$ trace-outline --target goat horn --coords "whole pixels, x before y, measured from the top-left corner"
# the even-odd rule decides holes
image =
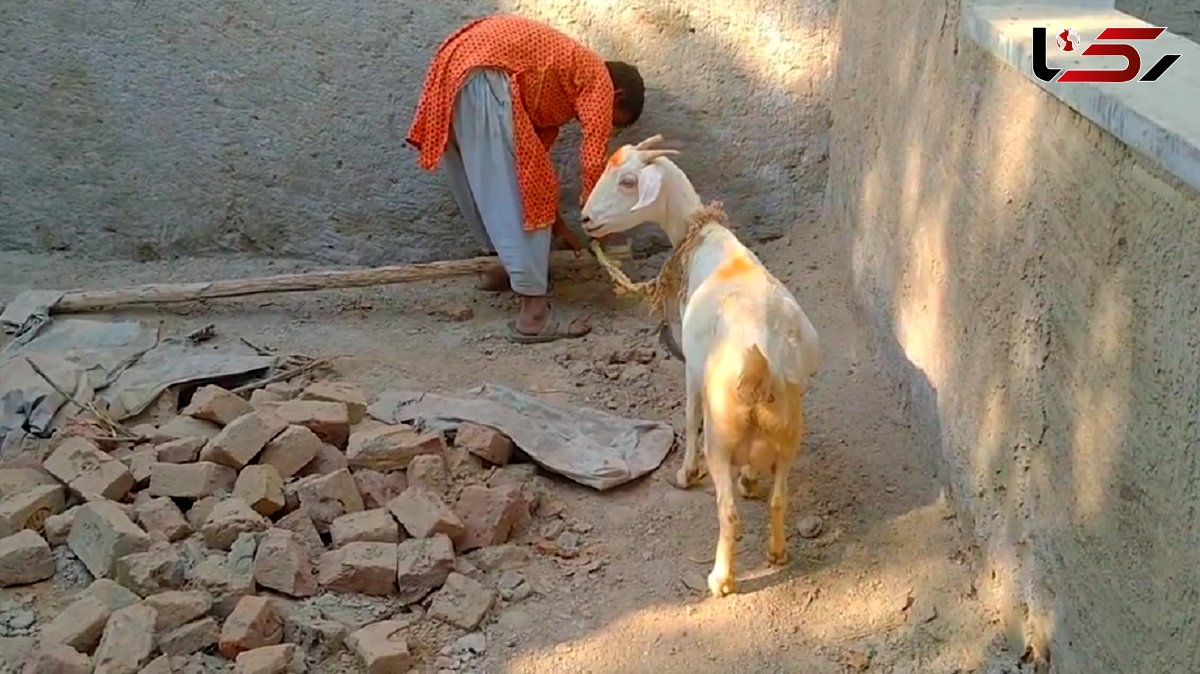
[[[633,147],[634,149],[640,151],[649,149],[650,147],[663,141],[663,137],[660,133],[643,140]]]
[[[648,164],[660,157],[680,154],[679,150],[669,149],[657,149],[655,150],[645,150],[640,153],[644,163]]]

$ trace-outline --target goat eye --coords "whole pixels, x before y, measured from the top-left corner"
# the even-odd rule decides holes
[[[620,178],[619,183],[620,186],[629,188],[636,187],[637,183],[637,180],[635,176],[624,176]]]

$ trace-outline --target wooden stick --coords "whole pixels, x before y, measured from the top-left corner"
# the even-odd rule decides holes
[[[153,284],[105,290],[76,290],[67,292],[52,309],[52,313],[77,313],[116,307],[263,294],[388,285],[471,275],[485,271],[499,263],[495,255],[475,258],[363,269],[321,271],[253,278],[174,284]],[[550,261],[552,266],[573,268],[593,267],[596,260],[588,255],[577,256],[573,251],[552,251]],[[608,251],[609,258],[629,259],[632,253],[627,245]]]

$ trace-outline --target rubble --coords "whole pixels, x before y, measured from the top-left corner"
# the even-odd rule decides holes
[[[189,591],[171,590],[164,592],[147,596],[142,603],[155,609],[156,613],[155,630],[160,633],[174,630],[198,619],[207,614],[212,608],[212,598],[208,593],[201,591]]]
[[[397,621],[382,621],[359,629],[348,637],[347,644],[361,659],[365,666],[366,674],[391,674],[395,672],[407,672],[411,665],[411,656],[404,633],[407,624]]]
[[[350,432],[350,423],[348,407],[345,403],[314,400],[290,400],[273,408],[274,412],[288,423],[307,427],[325,442],[339,448],[345,448]]]
[[[94,674],[137,674],[149,660],[154,647],[156,612],[152,607],[136,604],[115,610],[109,618],[95,654],[95,665]]]
[[[123,586],[143,597],[171,589],[177,589],[183,586],[185,580],[184,560],[170,543],[161,542],[152,545],[147,551],[125,555],[117,560],[114,567],[114,579]]]
[[[134,511],[137,522],[147,533],[152,539],[169,542],[175,542],[187,537],[192,533],[193,529],[175,503],[168,497],[153,497],[134,504]]]
[[[24,670],[33,674],[91,674],[93,670],[91,659],[87,656],[66,645],[57,645],[40,650],[32,666]]]
[[[268,442],[287,428],[288,424],[284,419],[269,410],[258,410],[239,417],[224,427],[201,451],[201,459],[239,470],[252,461],[264,448]]]
[[[408,426],[398,425],[374,424],[355,432],[350,436],[346,454],[347,459],[351,467],[372,469],[384,472],[404,470],[414,457],[424,454],[441,454],[447,447],[442,433],[419,433]]]
[[[238,654],[235,661],[234,674],[283,674],[288,671],[297,653],[297,645],[290,643],[284,643],[271,646],[266,646],[244,651]]]
[[[157,458],[159,462],[168,463],[189,463],[197,460],[202,448],[206,443],[206,439],[194,436],[188,436],[156,445]]]
[[[220,629],[216,621],[210,617],[206,617],[184,625],[159,635],[157,640],[159,648],[164,654],[171,656],[178,656],[189,655],[204,650],[217,643],[220,635]]]
[[[349,423],[355,426],[363,421],[368,404],[366,397],[360,387],[352,383],[338,382],[317,382],[304,389],[299,395],[299,399],[341,403],[346,406]]]
[[[449,574],[455,569],[455,558],[453,544],[445,534],[437,534],[429,538],[417,538],[404,541],[397,546],[397,584],[401,603],[408,604],[421,600],[431,592],[442,586]]]
[[[369,469],[354,469],[352,474],[364,503],[364,507],[370,509],[385,507],[388,502],[402,493],[409,486],[405,473],[401,472],[381,472]]]
[[[217,503],[213,507],[201,528],[201,532],[205,542],[210,548],[228,551],[240,534],[265,531],[270,525],[268,520],[254,510],[241,498],[233,497]]]
[[[0,539],[0,587],[8,587],[16,585],[27,585],[48,579],[54,575],[55,566],[50,547],[42,537],[34,531],[24,530]]]
[[[151,539],[145,532],[134,524],[120,507],[110,501],[97,501],[84,504],[76,514],[67,541],[68,547],[96,579],[108,577],[116,560],[126,555],[147,550],[151,544]]]
[[[195,391],[189,404],[182,410],[182,414],[198,419],[209,421],[222,426],[226,426],[239,417],[251,413],[253,409],[249,402],[237,395],[215,385],[205,385]]]
[[[333,521],[346,513],[362,511],[364,507],[361,496],[349,470],[344,468],[327,475],[308,477],[296,483],[296,491],[300,506],[307,511],[318,531],[326,532]]]
[[[150,494],[154,496],[167,496],[175,498],[185,498],[198,499],[232,489],[238,474],[233,469],[209,461],[199,461],[194,463],[186,464],[156,463],[151,469],[151,477],[149,485]]]
[[[296,541],[309,552],[310,559],[315,560],[326,551],[325,545],[311,518],[307,512],[302,510],[297,510],[276,521],[275,527],[290,531],[295,535]]]
[[[507,464],[511,458],[514,448],[513,441],[496,429],[478,424],[464,421],[457,428],[454,442],[455,446],[463,448],[472,454],[491,464],[502,466]]]
[[[38,484],[27,487],[24,491],[16,492],[6,495],[0,503],[0,537],[12,535],[23,529],[38,530],[42,529],[47,519],[62,512],[65,507],[66,494],[63,488],[56,484]]]
[[[353,542],[338,549],[329,551],[322,555],[319,564],[319,582],[322,587],[336,591],[374,595],[389,595],[395,592],[397,560],[397,545],[389,543]]]
[[[317,580],[312,563],[312,551],[300,542],[292,531],[276,528],[267,531],[257,549],[254,560],[254,577],[258,584],[293,597],[304,597],[314,595],[317,590]]]
[[[295,474],[298,477],[323,476],[350,467],[345,454],[335,446],[322,442],[315,458],[308,463]]]
[[[463,489],[453,509],[463,523],[466,534],[457,542],[460,552],[505,543],[516,524],[529,517],[528,505],[520,489],[515,487],[495,488],[470,485]]]
[[[442,502],[440,498],[418,487],[411,486],[399,496],[388,503],[387,508],[411,536],[422,538],[440,533],[446,535],[457,544],[466,536],[465,526],[456,514]]]
[[[429,610],[430,616],[464,629],[470,630],[477,627],[495,603],[496,597],[495,591],[464,575],[455,572],[449,574],[442,588],[434,594]]]
[[[420,487],[441,497],[446,497],[452,483],[452,479],[444,458],[437,454],[426,454],[414,457],[407,467],[407,481],[409,485]]]
[[[400,539],[399,525],[386,509],[379,508],[344,514],[332,522],[329,529],[333,547],[337,548],[352,542],[369,542],[398,543]]]
[[[264,516],[269,517],[284,508],[283,481],[277,469],[271,465],[250,465],[241,470],[233,488],[233,496],[241,498],[254,510]]]
[[[125,464],[103,452],[91,441],[81,437],[75,436],[64,439],[43,463],[47,472],[86,498],[96,496],[119,501],[134,487],[134,479]]]
[[[43,645],[67,645],[80,652],[89,653],[95,649],[100,640],[105,626],[114,611],[136,604],[140,598],[134,593],[110,580],[100,579],[95,581],[62,611],[42,630],[41,639]]]
[[[165,424],[155,430],[149,437],[152,442],[161,444],[185,438],[201,438],[206,442],[217,436],[222,429],[217,424],[183,415],[175,417]]]
[[[220,653],[228,658],[234,658],[241,652],[281,643],[283,636],[283,619],[268,599],[255,596],[248,596],[241,599],[222,627],[219,635],[218,646]]]
[[[290,425],[278,435],[269,441],[258,458],[258,464],[274,466],[282,479],[289,479],[317,457],[324,442],[309,429],[299,425]]]

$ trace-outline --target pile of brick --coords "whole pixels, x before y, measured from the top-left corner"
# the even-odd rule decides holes
[[[367,402],[358,386],[320,381],[305,387],[283,383],[254,391],[249,401],[215,385],[198,389],[182,413],[161,424],[133,428],[148,443],[102,449],[87,438],[69,437],[59,440],[40,467],[0,467],[0,586],[26,585],[51,579],[56,571],[54,547],[65,546],[95,579],[53,620],[41,627],[35,672],[127,674],[181,672],[192,656],[219,654],[233,661],[233,672],[261,674],[301,670],[315,639],[324,647],[350,649],[368,673],[407,672],[415,662],[407,623],[389,618],[350,631],[302,620],[286,603],[329,592],[386,597],[456,630],[476,631],[499,602],[521,600],[532,591],[509,573],[495,580],[484,571],[501,571],[528,558],[530,548],[509,540],[528,529],[538,498],[531,464],[508,465],[514,450],[511,440],[493,429],[464,422],[450,441],[441,433],[422,433],[408,426],[382,423],[366,416]]]

